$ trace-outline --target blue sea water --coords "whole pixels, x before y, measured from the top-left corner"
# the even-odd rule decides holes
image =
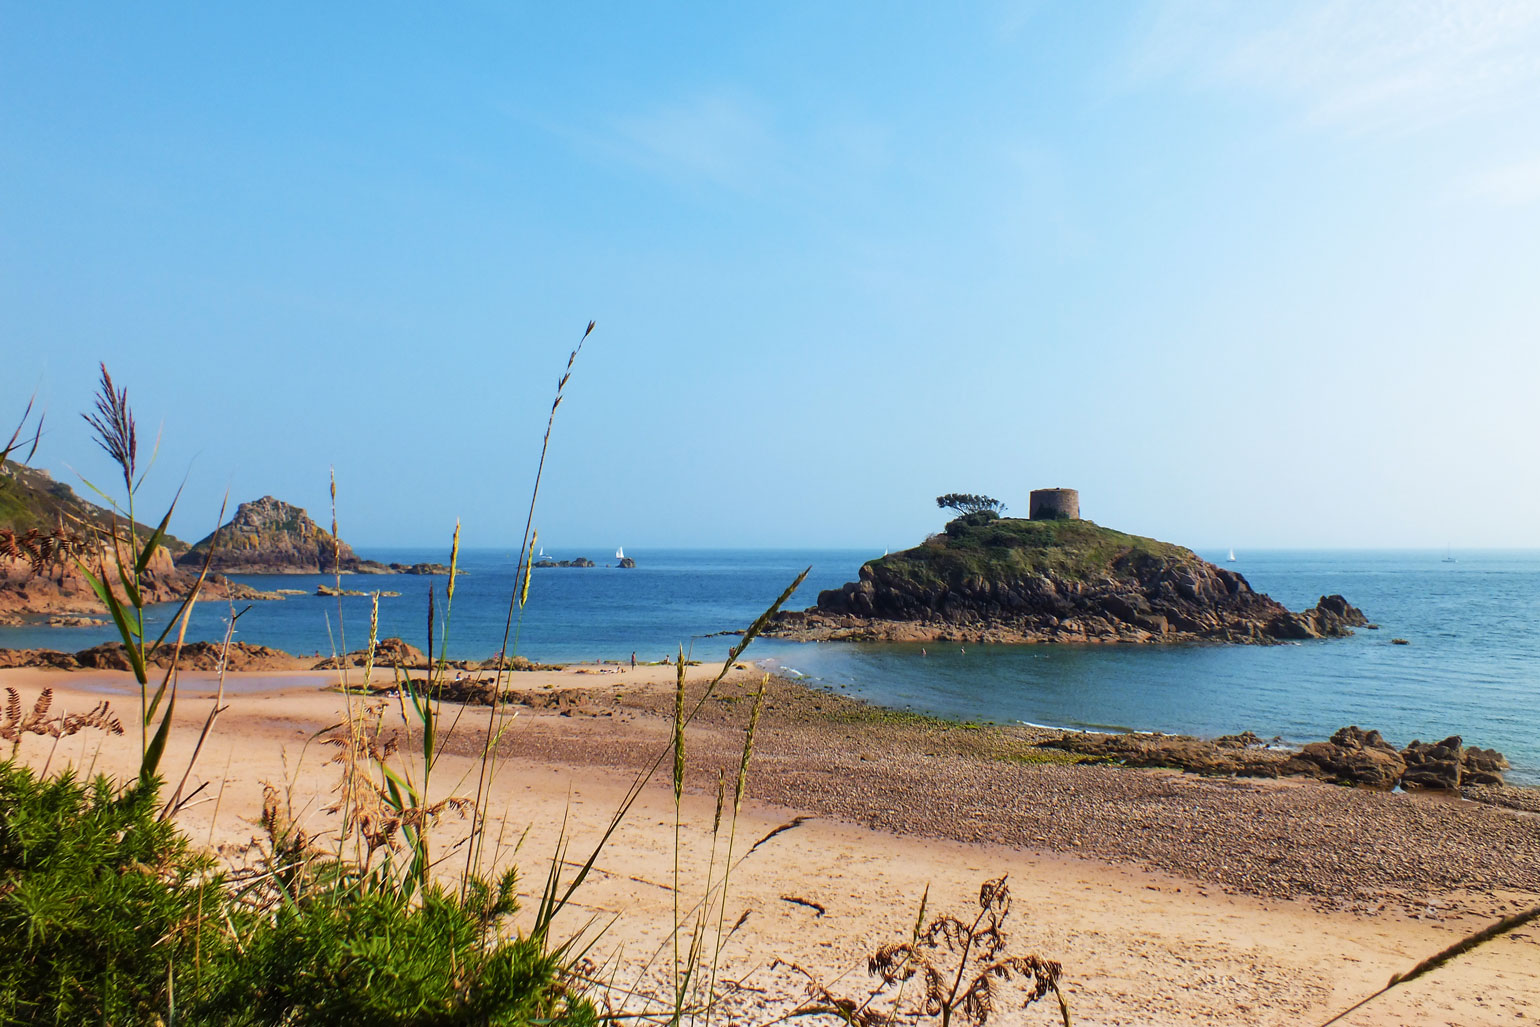
[[[1515,764],[1511,779],[1540,784],[1540,551],[1455,551],[1455,563],[1432,551],[1243,551],[1233,569],[1293,610],[1312,605],[1321,594],[1341,593],[1382,627],[1344,639],[1279,646],[977,646],[899,645],[757,641],[750,652],[824,685],[879,703],[967,719],[1218,735],[1247,729],[1293,742],[1321,739],[1349,722],[1378,729],[1396,743],[1460,733],[1468,743],[1498,748]],[[552,554],[595,558],[599,567],[538,569],[517,635],[516,651],[542,662],[637,658],[653,661],[683,645],[695,658],[720,658],[736,639],[713,634],[746,626],[806,566],[813,571],[790,608],[812,605],[819,590],[850,580],[871,552],[834,550],[635,550],[636,569],[607,568],[604,550]],[[237,638],[302,653],[358,648],[367,637],[369,600],[307,596],[251,604],[237,621]],[[483,658],[499,650],[515,581],[513,551],[466,551],[449,627],[449,656]],[[381,601],[381,636],[397,635],[426,648],[429,587],[443,600],[443,577],[343,576],[344,587],[402,591]],[[110,628],[0,627],[0,646],[78,649],[113,638]],[[197,609],[189,637],[221,639],[231,608],[223,602],[204,602]],[[313,589],[330,577],[241,577],[254,587]],[[443,552],[384,550],[365,554],[386,561],[446,560]]]

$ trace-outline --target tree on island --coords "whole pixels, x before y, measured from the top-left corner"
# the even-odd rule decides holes
[[[984,495],[953,493],[937,496],[936,502],[939,508],[951,509],[964,516],[980,513],[989,513],[999,517],[1005,512],[1006,506],[1003,502]]]

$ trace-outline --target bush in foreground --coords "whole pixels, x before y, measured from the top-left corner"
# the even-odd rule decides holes
[[[0,1022],[52,1024],[549,1024],[586,1027],[596,1020],[591,1004],[571,994],[565,960],[531,939],[500,937],[497,927],[514,910],[512,873],[494,885],[477,881],[462,897],[433,888],[414,901],[377,879],[352,874],[344,864],[307,856],[292,857],[281,874],[263,873],[242,885],[227,878],[170,823],[160,819],[157,782],[117,790],[104,776],[84,783],[68,772],[44,779],[9,761],[0,765],[0,967]]]

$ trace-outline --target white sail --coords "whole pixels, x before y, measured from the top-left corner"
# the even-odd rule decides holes
[[[1236,556],[1232,547],[1229,551],[1228,556],[1227,562],[1236,562]]]
[[[615,559],[624,559],[623,547],[618,547],[615,554]]]

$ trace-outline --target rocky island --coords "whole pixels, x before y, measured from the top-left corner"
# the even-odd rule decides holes
[[[1368,620],[1340,595],[1322,596],[1315,607],[1297,613],[1252,588],[1242,575],[1206,562],[1187,548],[1103,527],[1079,517],[1078,495],[1071,489],[1033,491],[1030,518],[1004,518],[989,508],[963,514],[919,546],[864,563],[856,581],[820,593],[816,606],[801,612],[781,612],[767,634],[800,640],[945,641],[988,643],[1171,643],[1200,641],[1261,644],[1346,635]]]
[[[211,570],[221,574],[314,574],[323,573],[378,574],[448,574],[447,566],[432,563],[402,564],[359,559],[351,546],[315,523],[304,509],[269,496],[240,505],[231,521],[186,550],[176,561],[181,568],[197,571],[213,546]]]

